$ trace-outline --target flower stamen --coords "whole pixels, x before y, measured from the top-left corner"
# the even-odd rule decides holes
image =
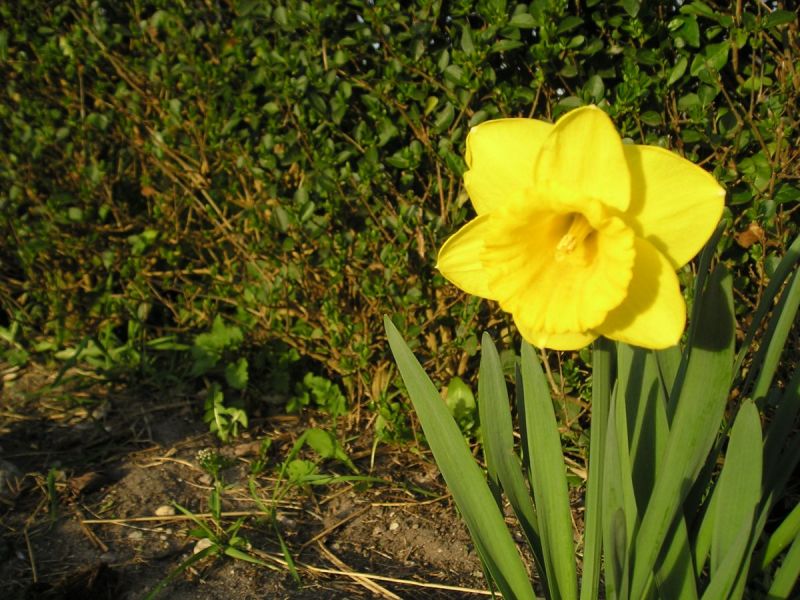
[[[584,216],[578,213],[573,213],[570,217],[570,224],[566,234],[562,236],[555,249],[555,260],[560,261],[565,259],[591,234],[595,232],[595,230]]]

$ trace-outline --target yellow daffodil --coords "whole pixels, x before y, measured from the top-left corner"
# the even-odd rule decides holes
[[[440,250],[437,267],[447,279],[466,292],[497,301],[504,310],[511,313],[523,337],[536,346],[563,350],[580,349],[600,335],[641,347],[664,348],[677,344],[685,326],[686,309],[675,270],[687,263],[708,240],[722,214],[725,192],[710,174],[685,159],[660,147],[624,144],[611,121],[601,109],[591,106],[570,111],[553,124],[531,119],[502,119],[482,123],[471,130],[467,139],[465,186],[478,216],[453,235]]]

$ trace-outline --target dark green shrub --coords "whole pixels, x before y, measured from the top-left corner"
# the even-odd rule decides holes
[[[742,3],[591,1],[574,5],[555,0],[516,4],[497,0],[405,3],[315,0],[278,3],[253,0],[226,3],[156,0],[57,3],[33,0],[0,5],[0,233],[3,237],[0,300],[4,328],[18,323],[20,344],[43,349],[75,345],[89,334],[130,348],[133,363],[172,335],[188,342],[221,314],[243,330],[248,345],[276,339],[340,377],[352,396],[377,395],[371,376],[386,364],[380,316],[388,312],[443,376],[462,373],[478,342],[470,332],[488,327],[506,331],[509,323],[495,308],[455,294],[434,271],[435,251],[447,234],[465,222],[471,209],[460,184],[464,139],[471,125],[500,116],[533,116],[550,119],[577,105],[592,102],[605,107],[625,134],[638,141],[668,146],[703,164],[728,186],[731,229],[751,236],[728,237],[725,257],[739,267],[740,311],[745,312],[798,223],[798,21],[787,2]]]

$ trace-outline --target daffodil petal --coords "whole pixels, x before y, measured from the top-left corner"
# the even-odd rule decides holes
[[[554,204],[564,204],[566,210],[574,210],[584,198],[591,198],[599,201],[606,206],[624,212],[629,206],[631,194],[631,181],[621,139],[609,117],[600,109],[594,106],[588,106],[571,111],[559,119],[545,140],[535,161],[534,178],[538,190],[543,191]]]
[[[523,322],[518,321],[515,317],[515,322],[522,337],[535,346],[541,348],[546,348],[563,351],[576,350],[583,348],[594,341],[599,335],[589,332],[581,332],[552,334],[528,330]]]
[[[710,237],[721,216],[724,205],[725,191],[709,173],[678,155],[656,146],[625,145],[624,150],[630,168],[633,194],[628,216],[637,235],[650,241],[677,268],[685,264],[694,257]]]
[[[637,238],[635,242],[636,258],[633,267],[633,275],[626,298],[619,306],[609,313],[606,319],[595,331],[606,337],[644,348],[663,349],[677,344],[684,329],[686,318],[686,309],[684,300],[681,294],[677,276],[670,261],[645,239]]]
[[[467,293],[486,298],[492,298],[488,285],[489,279],[481,261],[481,255],[484,250],[486,237],[492,234],[489,215],[481,215],[468,223],[448,239],[439,251],[436,268],[441,272],[443,276]]]
[[[469,169],[464,176],[464,183],[475,210],[480,215],[499,208],[519,205],[525,201],[525,189],[533,185],[533,168],[534,160],[553,125],[539,120],[518,118],[487,121],[472,128],[467,137],[466,161]]]

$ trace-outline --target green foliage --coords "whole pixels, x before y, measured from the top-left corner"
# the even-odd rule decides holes
[[[201,333],[195,337],[191,350],[193,361],[192,375],[201,375],[207,373],[219,363],[225,353],[238,350],[243,341],[243,335],[241,329],[236,326],[229,326],[224,323],[221,317],[217,315],[214,320],[211,331],[207,333]],[[226,364],[225,371],[227,377],[229,366]],[[232,371],[236,371],[239,367],[234,366]],[[246,381],[246,374],[244,380]]]
[[[216,434],[223,442],[238,435],[240,426],[246,428],[248,424],[247,413],[243,408],[231,405],[226,406],[224,394],[218,383],[212,383],[208,388],[204,406],[204,420],[208,425],[211,432]]]
[[[746,314],[797,227],[798,148],[797,22],[790,3],[615,2],[570,3],[552,0],[517,3],[477,1],[368,2],[312,0],[205,2],[79,0],[68,4],[34,0],[0,5],[0,265],[0,321],[4,359],[18,363],[38,352],[83,348],[82,358],[102,369],[148,369],[167,356],[158,345],[193,343],[190,360],[195,375],[217,369],[233,392],[252,385],[251,347],[275,340],[342,383],[349,398],[368,396],[387,424],[405,409],[371,385],[372,372],[387,362],[377,319],[389,311],[414,348],[424,352],[442,381],[464,373],[478,346],[474,331],[490,324],[506,332],[507,320],[491,305],[457,297],[434,270],[436,247],[470,215],[461,181],[465,136],[472,125],[497,116],[533,116],[552,119],[578,104],[597,103],[636,142],[668,146],[709,168],[730,190],[728,220],[738,232],[756,232],[755,241],[726,237],[725,256],[735,267],[738,315]],[[260,373],[277,373],[290,358],[276,354]],[[295,382],[284,381],[287,396]]]
[[[314,407],[330,415],[334,419],[346,412],[346,399],[338,385],[323,377],[308,372],[301,382],[296,385],[295,394],[288,402],[286,407],[288,412],[296,412],[305,407]]]
[[[466,434],[470,434],[477,426],[477,407],[474,395],[472,391],[462,379],[458,377],[453,377],[450,381],[446,389],[446,395],[445,402],[451,414],[462,431]]]

